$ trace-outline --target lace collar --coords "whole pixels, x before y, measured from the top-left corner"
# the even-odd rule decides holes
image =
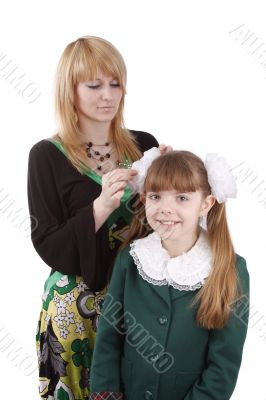
[[[166,249],[163,248],[160,237],[156,232],[150,233],[147,237],[133,241],[130,245],[131,248],[129,252],[133,258],[139,272],[143,279],[154,285],[170,285],[176,289],[188,291],[193,291],[202,287],[210,272],[212,263],[212,255],[206,232],[202,229],[200,235],[194,246],[188,252],[176,257],[171,258]]]

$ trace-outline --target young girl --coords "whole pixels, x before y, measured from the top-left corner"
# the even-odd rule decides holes
[[[232,394],[237,381],[247,329],[248,313],[249,277],[245,260],[234,252],[226,219],[225,202],[228,197],[235,197],[235,182],[225,161],[211,154],[205,164],[195,155],[186,151],[174,151],[155,158],[150,166],[151,156],[145,164],[146,155],[134,166],[144,178],[148,169],[140,197],[145,206],[139,203],[131,227],[130,234],[122,250],[117,257],[108,293],[105,300],[94,351],[91,380],[91,400],[105,399],[136,400],[228,400]],[[206,230],[201,227],[202,219],[206,219]]]

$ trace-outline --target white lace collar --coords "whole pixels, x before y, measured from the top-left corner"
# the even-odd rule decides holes
[[[176,257],[171,258],[166,249],[163,248],[160,237],[156,232],[150,233],[147,237],[133,241],[130,245],[131,248],[129,252],[133,258],[139,272],[143,279],[154,285],[170,285],[179,290],[193,291],[202,287],[210,272],[212,263],[212,255],[206,232],[201,230],[200,236],[194,246],[188,252]]]

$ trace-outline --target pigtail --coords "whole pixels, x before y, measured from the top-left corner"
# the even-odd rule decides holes
[[[212,271],[203,287],[198,293],[195,300],[199,302],[199,307],[197,313],[197,321],[200,326],[210,329],[215,329],[224,327],[229,318],[232,304],[235,300],[237,295],[237,284],[236,259],[226,217],[225,205],[216,202],[207,215],[207,225],[210,245],[212,250],[213,258]]]
[[[143,238],[147,236],[148,234],[152,232],[152,228],[150,226],[147,221],[145,211],[145,206],[143,202],[141,200],[139,194],[135,199],[134,203],[131,206],[131,212],[133,213],[133,217],[130,226],[127,237],[120,247],[119,246],[119,251],[120,251],[129,245],[133,240]]]

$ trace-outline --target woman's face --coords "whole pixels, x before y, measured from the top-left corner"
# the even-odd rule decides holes
[[[88,120],[96,122],[111,122],[118,110],[121,100],[123,92],[118,80],[115,77],[109,76],[99,73],[97,79],[77,84],[75,92],[75,106],[79,119]]]

